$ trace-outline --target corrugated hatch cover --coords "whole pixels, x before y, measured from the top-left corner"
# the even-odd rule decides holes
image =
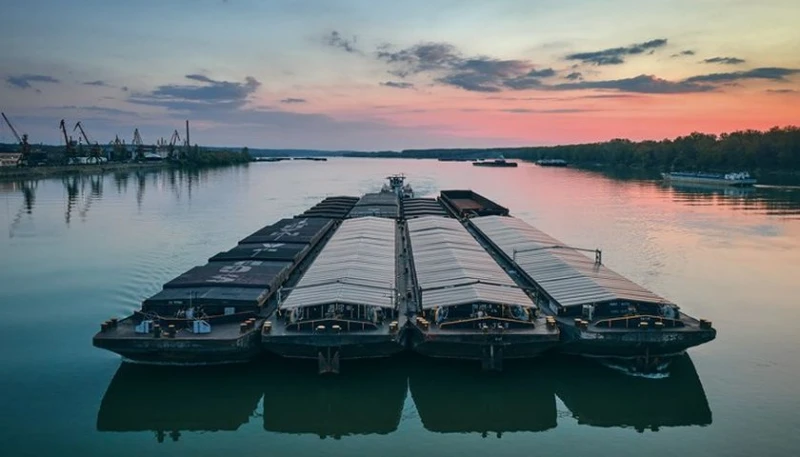
[[[241,244],[228,251],[219,253],[209,259],[209,262],[218,261],[262,260],[267,261],[296,261],[309,247],[308,245],[296,243],[259,243],[257,244]]]
[[[597,265],[593,259],[536,229],[520,219],[500,216],[486,216],[471,219],[472,223],[521,267],[542,289],[562,306],[566,307],[613,301],[628,301],[661,304],[666,304],[670,302],[613,271],[604,265]]]
[[[365,217],[345,220],[330,239],[285,301],[280,305],[283,309],[336,303],[385,307],[395,307],[393,298],[396,276],[395,239],[396,232],[395,221],[376,217]]]
[[[477,242],[457,220],[439,216],[425,216],[407,221],[418,285],[422,291],[422,308],[428,309],[440,306],[449,306],[466,304],[487,303],[534,307],[531,300],[496,262]]]
[[[164,285],[164,289],[173,288],[200,287],[239,287],[272,288],[275,282],[287,272],[292,263],[288,262],[241,261],[233,262],[217,262],[192,268]]]
[[[332,223],[331,219],[317,218],[305,218],[299,219],[291,218],[286,218],[281,220],[274,224],[265,227],[257,231],[240,241],[239,244],[267,243],[281,242],[286,243],[311,243],[317,240]]]
[[[267,288],[198,287],[199,288],[181,288],[165,289],[146,299],[144,303],[146,307],[150,305],[156,305],[160,306],[169,305],[177,307],[186,306],[193,302],[220,305],[231,304],[237,306],[248,305],[254,309],[263,301],[268,292]]]

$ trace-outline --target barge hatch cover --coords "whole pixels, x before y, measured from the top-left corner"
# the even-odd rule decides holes
[[[407,221],[418,285],[421,290],[421,308],[426,309],[463,304],[488,303],[515,305],[533,308],[532,300],[518,287],[514,281],[478,243],[457,220],[438,216],[425,216]]]
[[[293,263],[289,262],[241,261],[233,262],[216,262],[202,266],[198,266],[191,269],[165,284],[163,289],[194,287],[236,287],[273,288],[276,283],[281,283]]]
[[[208,262],[225,261],[259,260],[266,261],[287,261],[296,262],[300,260],[309,249],[309,245],[297,243],[258,243],[256,244],[241,244],[228,251],[219,253],[210,258]]]
[[[471,219],[472,225],[509,257],[538,285],[561,306],[566,307],[613,301],[626,301],[657,304],[672,304],[667,300],[622,276],[579,251],[568,246],[533,227],[522,220],[512,217],[486,216]]]
[[[289,218],[283,219],[276,223],[262,228],[242,240],[237,244],[276,243],[290,243],[315,244],[327,231],[332,225],[333,220],[322,218]]]
[[[394,292],[396,277],[395,238],[396,232],[395,221],[376,217],[364,217],[353,219],[345,219],[301,279],[281,305],[281,309],[286,309],[337,303],[346,304],[376,306],[386,308],[394,308]]]

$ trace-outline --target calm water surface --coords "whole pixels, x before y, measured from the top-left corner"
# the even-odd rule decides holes
[[[800,298],[800,189],[783,187],[730,190],[664,187],[658,182],[612,180],[596,173],[522,165],[515,169],[484,169],[465,163],[334,158],[326,162],[278,162],[198,173],[148,172],[0,184],[0,405],[0,440],[4,455],[158,456],[193,455],[445,455],[526,456],[530,455],[701,456],[791,456],[800,450]],[[418,194],[433,196],[443,188],[471,188],[507,206],[517,216],[571,245],[601,249],[607,265],[681,305],[689,314],[711,319],[719,332],[716,341],[690,350],[666,379],[635,378],[577,358],[552,357],[508,365],[502,374],[483,374],[475,364],[433,362],[412,356],[365,364],[346,363],[340,377],[319,378],[312,365],[266,358],[258,364],[217,368],[152,368],[121,363],[119,356],[92,347],[91,338],[105,318],[127,315],[165,282],[267,224],[301,212],[326,196],[377,191],[386,175],[404,171]]]

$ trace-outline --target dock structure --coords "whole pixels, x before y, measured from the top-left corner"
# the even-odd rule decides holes
[[[397,275],[398,223],[393,219],[366,216],[344,220],[295,287],[281,292],[289,295],[280,301],[276,318],[266,323],[262,330],[262,340],[266,349],[286,357],[318,359],[320,372],[338,372],[340,359],[383,357],[399,352],[403,349],[399,331],[404,322],[397,295]]]
[[[142,362],[196,364],[240,362],[251,360],[261,353],[261,325],[276,307],[276,294],[279,288],[296,282],[336,228],[338,219],[309,217],[284,219],[259,229],[243,239],[233,249],[212,256],[205,265],[194,267],[164,284],[162,290],[143,300],[141,308],[123,319],[111,319],[103,323],[100,331],[93,338],[94,346],[115,352],[127,359]]]
[[[556,320],[565,336],[561,350],[568,353],[595,356],[643,358],[645,364],[659,363],[659,357],[678,355],[688,348],[714,339],[716,332],[708,321],[695,319],[681,312],[678,306],[615,272],[602,263],[602,256],[599,250],[585,249],[568,246],[517,218],[498,216],[473,217],[468,222],[491,248],[496,251],[509,266],[520,273],[535,291],[536,301],[540,308]],[[590,258],[584,251],[594,253]]]
[[[504,358],[522,358],[536,356],[558,343],[559,333],[555,325],[548,325],[530,298],[478,243],[458,220],[439,216],[424,216],[407,221],[410,241],[418,307],[416,318],[411,322],[413,347],[417,351],[428,356],[480,360],[486,369],[501,369]]]

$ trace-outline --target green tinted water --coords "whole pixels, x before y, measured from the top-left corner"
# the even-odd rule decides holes
[[[509,455],[793,455],[800,446],[798,323],[800,260],[800,188],[767,187],[748,190],[663,187],[658,181],[614,180],[591,172],[523,166],[505,169],[481,168],[458,162],[334,159],[324,162],[277,162],[191,174],[174,172],[135,173],[0,184],[0,367],[0,439],[4,455],[158,456],[163,455]],[[635,378],[578,358],[548,357],[529,362],[508,364],[502,374],[484,374],[474,364],[431,361],[412,356],[362,364],[344,363],[340,377],[320,378],[312,365],[269,358],[253,365],[210,368],[155,368],[123,364],[117,355],[92,347],[91,338],[105,318],[128,314],[165,282],[267,224],[303,211],[325,196],[377,191],[386,175],[404,171],[418,195],[434,196],[444,188],[471,188],[505,205],[517,216],[571,245],[603,249],[605,264],[682,306],[691,315],[712,319],[719,332],[716,341],[690,350],[666,379]]]

